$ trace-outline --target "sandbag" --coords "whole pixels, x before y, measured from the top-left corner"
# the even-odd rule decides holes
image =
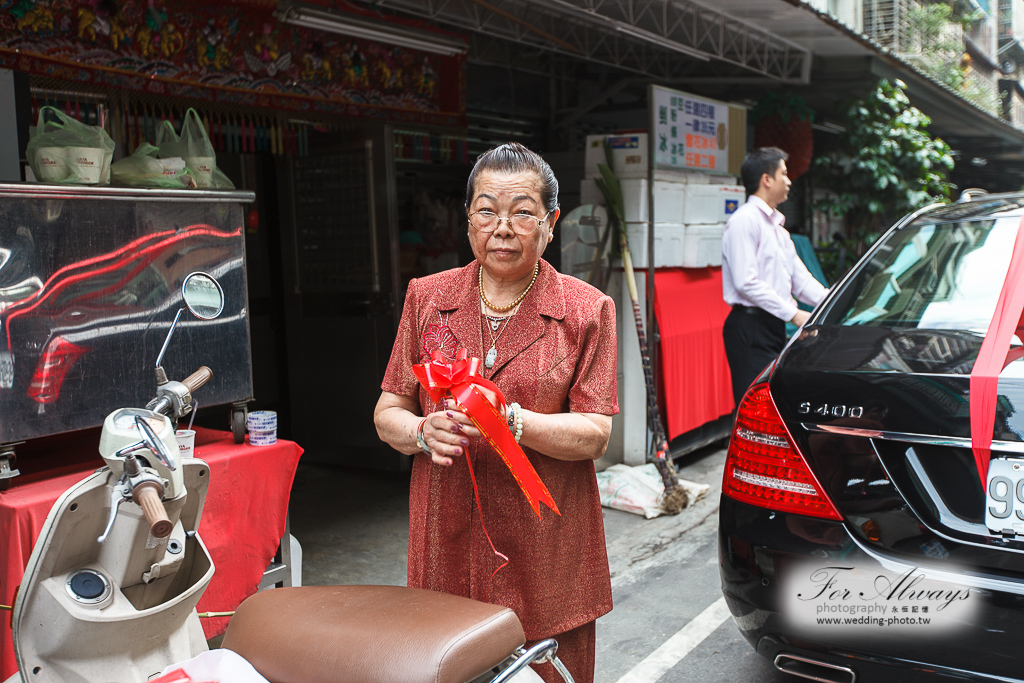
[[[661,505],[665,490],[662,478],[653,462],[641,466],[633,467],[622,464],[616,464],[597,474],[598,487],[602,506],[641,515],[648,519],[656,517],[664,512]],[[678,484],[687,498],[683,507],[687,507],[706,495],[711,486],[681,479]]]
[[[115,143],[103,128],[82,123],[51,106],[40,107],[37,125],[29,128],[30,139],[25,153],[35,177],[42,182],[74,184],[108,184],[110,180],[110,169]]]

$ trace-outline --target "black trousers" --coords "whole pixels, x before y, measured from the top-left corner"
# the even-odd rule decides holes
[[[724,324],[723,337],[726,354],[731,373],[733,393],[737,409],[745,392],[756,377],[779,355],[786,343],[786,331],[785,322],[761,309],[734,306]]]

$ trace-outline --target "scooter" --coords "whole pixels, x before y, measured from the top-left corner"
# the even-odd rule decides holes
[[[179,461],[174,427],[193,410],[192,394],[213,376],[205,366],[180,382],[168,380],[161,363],[180,318],[186,310],[201,320],[213,320],[224,310],[224,292],[213,276],[200,272],[189,274],[182,286],[183,307],[177,313],[156,361],[157,396],[144,408],[120,408],[106,416],[98,449],[106,465],[65,492],[52,507],[32,552],[13,609],[11,620],[18,672],[4,683],[141,683],[154,678],[171,665],[192,659],[209,648],[195,607],[214,574],[214,564],[198,532],[209,481],[209,467],[198,458]],[[494,683],[540,681],[528,664],[551,662],[567,683],[574,681],[556,655],[557,643],[549,639],[525,650],[522,627],[513,610],[456,596],[395,586],[285,587],[258,593],[242,603],[230,623],[222,644],[247,659],[260,674],[276,683],[407,682],[464,683],[490,680]]]

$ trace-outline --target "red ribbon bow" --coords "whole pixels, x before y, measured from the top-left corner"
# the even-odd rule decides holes
[[[467,350],[463,348],[458,350],[455,361],[449,363],[439,349],[432,351],[431,362],[412,366],[413,372],[432,400],[438,404],[448,393],[458,402],[472,422],[505,463],[536,514],[540,517],[539,500],[560,516],[559,511],[551,495],[509,429],[505,418],[506,404],[504,396],[494,383],[479,375],[481,360],[475,357],[469,358]],[[485,395],[481,388],[489,392],[492,396]],[[468,450],[466,456],[469,463]]]

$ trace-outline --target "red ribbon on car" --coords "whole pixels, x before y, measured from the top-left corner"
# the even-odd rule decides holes
[[[972,447],[983,491],[987,491],[987,474],[990,458],[998,395],[998,378],[1004,367],[1021,354],[1009,351],[1013,334],[1021,328],[1021,320],[1024,309],[1024,217],[1019,226],[1007,274],[998,298],[995,310],[970,375],[970,420]]]
[[[432,400],[437,404],[450,394],[463,409],[472,422],[505,463],[536,514],[540,517],[539,500],[560,515],[555,501],[509,429],[505,418],[506,410],[505,398],[496,385],[479,374],[480,358],[469,358],[467,350],[463,348],[458,350],[455,361],[449,363],[439,348],[431,352],[431,362],[412,366],[413,372]],[[472,473],[468,450],[464,449]],[[473,476],[474,489],[477,484]]]

